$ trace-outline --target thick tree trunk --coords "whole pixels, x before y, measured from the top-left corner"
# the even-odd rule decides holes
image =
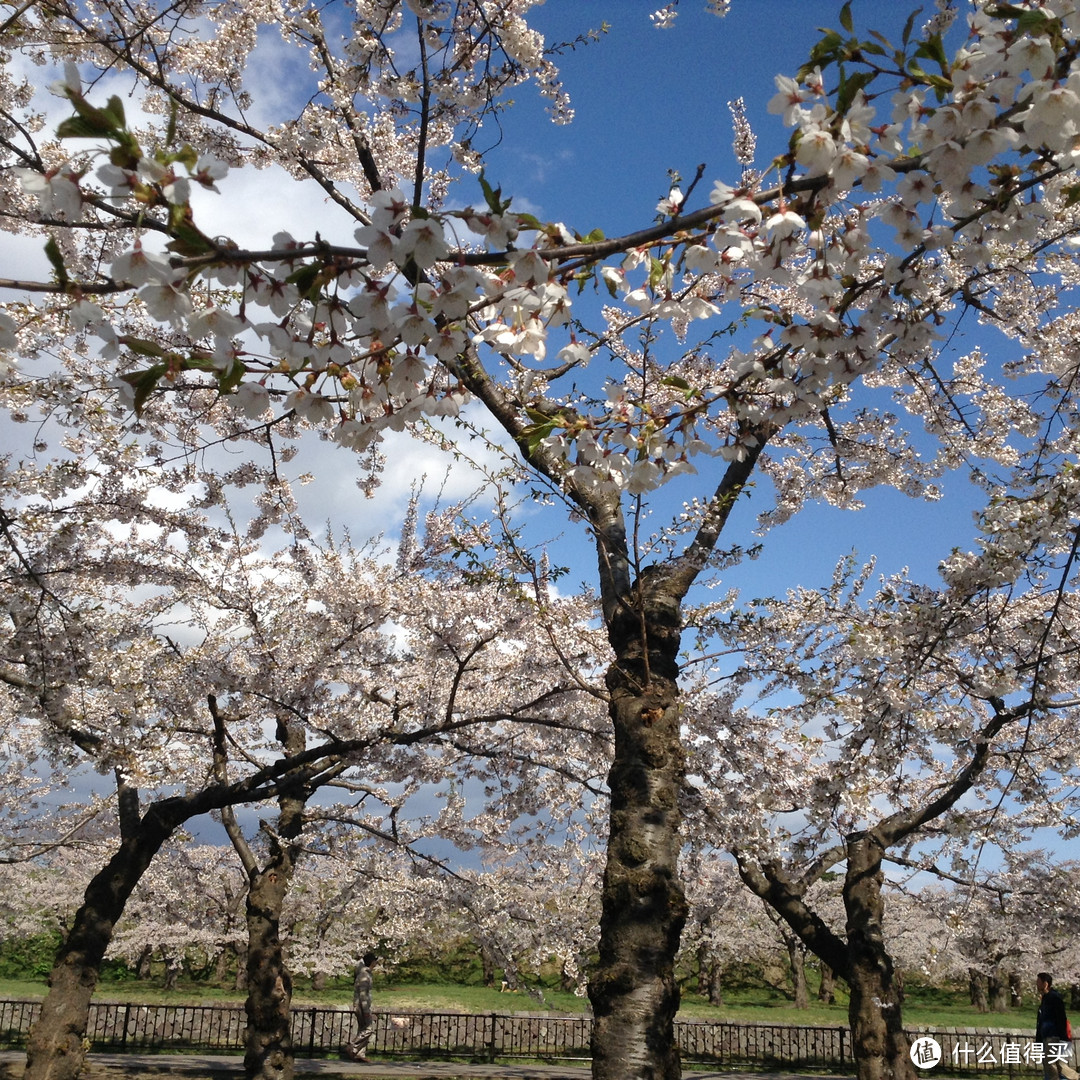
[[[969,968],[968,974],[969,978],[969,993],[971,1005],[980,1013],[988,1012],[989,1008],[985,976],[975,968]]]
[[[710,962],[708,949],[704,944],[700,944],[697,950],[697,963],[698,967],[697,986],[697,992],[701,997],[706,997],[708,993],[709,969]]]
[[[715,962],[710,967],[709,973],[708,992],[708,1000],[711,1005],[718,1006],[723,1006],[724,1002],[723,995],[723,985],[722,981],[723,969],[719,963]]]
[[[997,1013],[1007,1012],[1009,1007],[1010,993],[1008,975],[996,968],[987,976],[988,1002],[990,1011]]]
[[[805,950],[801,942],[793,935],[784,935],[788,952],[793,992],[793,1004],[796,1009],[809,1009],[809,993],[806,979],[805,964]]]
[[[290,1020],[292,985],[291,978],[283,963],[279,934],[280,912],[285,893],[285,884],[281,874],[271,865],[252,882],[249,894],[247,920],[249,944],[247,963],[248,994],[246,1004],[248,1023],[245,1040],[245,1073],[247,1077],[269,1080],[292,1080],[294,1067]]]
[[[140,980],[146,980],[150,978],[152,968],[151,967],[154,950],[154,946],[148,945],[142,949],[136,965],[136,977]]]
[[[163,990],[168,991],[175,990],[180,976],[183,970],[183,958],[171,956],[166,958],[165,979],[164,977]]]
[[[607,675],[614,735],[614,758],[609,775],[610,831],[603,886],[599,960],[588,987],[594,1013],[592,1048],[594,1080],[678,1080],[681,1072],[673,1025],[680,998],[673,963],[688,910],[678,874],[681,816],[679,801],[685,763],[680,741],[677,655],[681,626],[680,604],[657,589],[650,594],[641,589],[630,604],[609,621],[609,635],[616,658]]]
[[[23,1080],[75,1080],[81,1073],[88,1047],[85,1037],[90,1002],[99,979],[101,962],[129,896],[162,844],[182,821],[152,806],[105,866],[89,883],[69,936],[58,951],[39,1019],[31,1030],[27,1046],[27,1062]]]
[[[496,960],[490,945],[485,941],[481,941],[479,947],[479,952],[482,968],[483,980],[485,987],[494,987],[495,983]]]
[[[831,967],[823,961],[820,961],[820,978],[817,996],[818,1000],[827,1004],[833,1004],[835,1000],[835,973]]]
[[[846,976],[850,990],[849,1015],[858,1080],[915,1080],[916,1074],[910,1058],[910,1047],[903,1029],[900,1000],[895,981],[892,962],[884,946],[881,860],[884,851],[873,837],[864,834],[850,839],[844,890],[849,964]]]
[[[1014,971],[1009,974],[1010,1003],[1010,1007],[1014,1009],[1021,1008],[1023,1004],[1023,981],[1020,973]]]
[[[291,1027],[292,978],[285,965],[280,936],[280,919],[285,898],[292,880],[297,851],[291,842],[301,831],[304,798],[284,795],[279,801],[278,833],[271,838],[270,856],[265,866],[251,875],[247,903],[247,925],[248,935],[246,1012],[248,1020],[245,1038],[245,1074],[248,1080],[293,1080],[295,1063]]]

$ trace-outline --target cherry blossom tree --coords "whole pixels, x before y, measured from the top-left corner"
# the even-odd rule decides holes
[[[416,424],[429,431],[473,401],[541,484],[583,520],[596,549],[601,610],[614,656],[607,675],[615,747],[599,963],[591,979],[596,1077],[676,1076],[674,958],[687,907],[678,872],[684,758],[677,683],[683,600],[719,560],[721,535],[756,472],[771,479],[777,495],[773,523],[817,497],[850,507],[875,483],[936,498],[945,473],[969,463],[985,478],[1033,438],[1062,456],[1073,405],[1072,307],[1077,226],[1075,156],[1080,110],[1074,67],[1080,18],[1074,3],[977,1],[957,33],[948,4],[920,28],[911,16],[898,43],[855,28],[849,3],[795,75],[779,75],[772,107],[793,133],[762,169],[743,130],[741,175],[700,188],[706,170],[660,201],[659,220],[612,239],[523,215],[484,175],[476,137],[523,81],[534,80],[561,121],[571,116],[550,48],[527,22],[531,1],[357,0],[341,11],[308,5],[206,3],[137,11],[103,0],[90,5],[23,5],[5,22],[5,49],[65,63],[56,91],[74,109],[53,138],[41,138],[27,83],[5,71],[2,191],[10,227],[47,235],[53,281],[9,280],[2,346],[32,360],[43,342],[85,336],[114,363],[126,401],[139,411],[158,390],[189,409],[191,438],[216,424],[257,441],[311,426],[371,459],[384,435]],[[256,251],[200,228],[196,191],[230,191],[228,171],[250,162],[311,179],[342,216],[334,238],[292,236],[288,220]],[[309,52],[310,81],[263,123],[250,92],[266,30]],[[948,354],[950,326],[967,315],[1001,331],[1012,349]],[[670,530],[653,524],[662,488],[686,496]],[[573,286],[611,294],[593,323]],[[130,123],[112,78],[139,89]],[[671,26],[672,5],[653,21]],[[926,430],[912,437],[902,415]]]
[[[1026,849],[1008,852],[1001,865],[977,873],[965,881],[948,882],[936,889],[924,889],[913,898],[921,910],[936,923],[937,932],[926,948],[926,967],[946,977],[968,980],[973,1002],[981,1011],[1004,1012],[1027,1003],[1023,994],[1031,992],[1035,972],[1049,969],[1063,986],[1077,981],[1077,956],[1072,929],[1076,914],[1075,862],[1055,860],[1041,849]]]
[[[78,1068],[87,1008],[102,958],[131,893],[161,846],[187,821],[217,809],[240,851],[248,881],[249,1075],[288,1076],[292,1066],[288,1027],[289,981],[278,934],[281,908],[299,851],[327,822],[360,830],[379,842],[404,848],[435,836],[466,847],[525,843],[533,830],[565,828],[588,785],[596,792],[609,750],[601,725],[605,703],[592,678],[606,656],[589,597],[559,598],[522,549],[513,558],[530,571],[522,580],[506,565],[489,567],[483,580],[467,579],[441,552],[468,550],[468,542],[450,532],[452,514],[432,516],[427,539],[408,534],[397,563],[334,541],[317,548],[307,536],[282,482],[259,500],[244,532],[231,519],[224,495],[249,475],[223,477],[205,468],[193,484],[186,466],[166,466],[166,445],[128,437],[126,415],[106,409],[84,381],[76,426],[54,395],[66,376],[10,384],[6,405],[36,419],[37,456],[3,472],[8,610],[0,672],[14,745],[39,756],[59,775],[82,762],[114,779],[115,795],[95,799],[117,820],[121,844],[91,881],[52,978],[47,1020],[36,1025],[28,1056],[28,1076]],[[231,807],[269,800],[280,808],[263,862],[243,836]],[[293,541],[279,552],[265,551],[266,531],[284,522]],[[315,791],[332,787],[346,793],[346,802],[305,809]],[[163,405],[144,425],[163,431],[176,416]],[[425,788],[443,803],[437,814],[414,809]],[[58,433],[63,452],[50,458],[44,433]],[[440,601],[452,587],[462,600],[449,611]],[[468,785],[486,794],[473,806],[461,794]],[[23,853],[27,858],[51,846],[40,838]],[[39,834],[48,822],[35,818],[23,828]]]
[[[872,568],[856,573],[851,559],[839,565],[831,588],[800,591],[735,612],[725,628],[746,649],[742,680],[760,680],[759,693],[777,702],[766,716],[737,704],[734,689],[704,697],[688,713],[696,739],[700,808],[708,820],[740,822],[730,842],[744,881],[776,910],[805,944],[847,981],[851,991],[850,1016],[860,1077],[906,1075],[909,1065],[899,992],[884,930],[883,866],[888,862],[934,871],[938,866],[959,879],[974,873],[988,846],[1010,851],[1044,828],[1072,835],[1076,818],[1075,786],[1080,759],[1070,735],[1077,721],[1073,656],[1080,636],[1077,601],[1077,508],[1072,453],[1056,455],[1049,440],[1039,440],[998,483],[980,522],[981,544],[976,552],[953,551],[941,564],[941,587],[919,585],[903,574],[884,580],[873,595],[865,596]],[[845,925],[841,934],[828,925],[807,894],[811,885],[842,864]]]
[[[106,956],[122,961],[141,978],[148,975],[152,961],[165,961],[168,973],[212,968],[216,979],[224,978],[224,965],[244,951],[243,902],[247,890],[232,850],[226,847],[196,842],[181,830],[162,848],[136,886],[115,929]]]

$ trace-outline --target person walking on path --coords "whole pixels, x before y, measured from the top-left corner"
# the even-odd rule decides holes
[[[1035,985],[1041,998],[1037,1014],[1035,1041],[1043,1045],[1043,1068],[1044,1080],[1080,1080],[1080,1074],[1067,1061],[1073,1047],[1067,1033],[1068,1029],[1064,1003],[1059,993],[1052,988],[1053,977],[1047,972],[1038,972]]]
[[[367,1062],[366,1053],[373,1034],[372,988],[373,983],[371,970],[377,961],[377,955],[373,952],[367,952],[357,966],[354,981],[353,1010],[358,1026],[357,1036],[342,1049],[343,1056],[350,1060],[358,1062]],[[1074,1077],[1068,1080],[1078,1080]]]

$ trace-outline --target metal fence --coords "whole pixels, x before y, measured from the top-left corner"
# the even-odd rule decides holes
[[[582,1061],[589,1057],[590,1017],[535,1014],[401,1012],[378,1014],[371,1049],[379,1056],[416,1059],[459,1058],[483,1061],[514,1060]],[[843,1071],[852,1067],[851,1034],[846,1026],[793,1025],[723,1021],[681,1020],[674,1026],[683,1061],[688,1064]],[[90,1006],[87,1035],[96,1051],[190,1050],[226,1052],[242,1050],[247,1019],[242,1005],[149,1005],[97,1002]],[[940,1046],[942,1071],[958,1074],[1041,1074],[1042,1066],[1028,1055],[1029,1036],[1015,1032],[982,1029],[946,1028],[908,1032],[911,1038],[930,1037]],[[314,1057],[335,1053],[354,1033],[354,1019],[349,1009],[309,1006],[292,1009],[292,1036],[298,1055]],[[40,1010],[40,1002],[0,1001],[0,1048],[20,1048]]]

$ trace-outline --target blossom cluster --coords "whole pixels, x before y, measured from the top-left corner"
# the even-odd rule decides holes
[[[72,326],[97,333],[116,356],[153,359],[150,369],[123,377],[131,401],[139,408],[162,379],[209,378],[253,421],[279,405],[357,450],[425,418],[455,416],[472,395],[490,402],[493,379],[512,410],[511,434],[571,486],[641,494],[694,467],[699,454],[742,461],[777,431],[805,423],[844,399],[850,384],[922,364],[942,339],[938,328],[956,306],[997,302],[981,285],[1020,240],[1028,253],[1021,274],[1044,266],[1072,232],[1080,99],[1071,48],[1080,15],[1068,0],[1052,12],[1041,5],[1019,14],[984,3],[968,17],[969,36],[950,59],[944,49],[945,19],[927,25],[918,49],[896,50],[907,74],[888,88],[886,68],[870,64],[830,92],[825,67],[872,53],[850,44],[851,57],[825,51],[797,77],[778,76],[770,108],[793,129],[780,186],[749,170],[735,183],[714,182],[707,207],[691,212],[677,183],[658,207],[664,220],[652,241],[631,236],[595,252],[565,227],[520,214],[482,179],[484,204],[450,212],[383,178],[361,154],[368,190],[350,249],[277,233],[270,252],[244,252],[199,231],[190,207],[192,184],[217,191],[230,155],[173,145],[144,152],[114,98],[103,109],[90,105],[73,62],[58,89],[77,109],[62,135],[93,131],[114,147],[94,174],[83,159],[21,174],[42,213],[74,224],[104,207],[146,207],[172,238],[170,257],[149,253],[138,235],[107,264],[110,287],[135,294],[143,311],[174,339],[169,348],[124,330],[122,307],[80,299],[71,309]],[[598,348],[621,354],[627,334],[644,324],[684,341],[694,323],[736,326],[748,310],[761,332],[741,335],[725,354],[692,349],[647,380],[627,372],[581,401],[552,382],[581,371]],[[543,49],[516,6],[509,5],[497,39],[522,77],[542,77]],[[438,4],[418,6],[420,34],[451,66],[470,35]],[[575,330],[571,282],[590,278],[614,300],[590,345]],[[368,73],[389,62],[403,23],[372,10],[363,42]],[[331,63],[322,87],[343,117],[351,115],[352,95]],[[744,166],[754,139],[737,107],[736,126]],[[276,143],[301,168],[309,150]],[[408,105],[418,97],[398,79],[393,91]],[[307,12],[307,31],[320,41],[317,16]],[[653,16],[661,24],[675,15],[671,4]],[[424,92],[451,95],[437,79]],[[452,123],[429,141],[453,138]],[[941,73],[919,66],[931,57]]]

